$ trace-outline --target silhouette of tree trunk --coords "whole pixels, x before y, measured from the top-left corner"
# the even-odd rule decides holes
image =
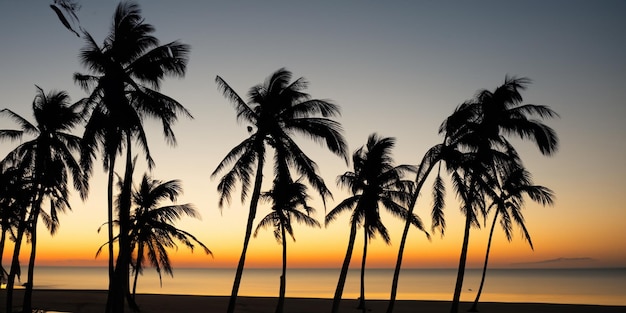
[[[359,303],[357,308],[362,310],[362,312],[366,313],[365,296],[365,270],[367,253],[368,241],[368,236],[367,231],[364,230],[364,243],[362,260],[361,264],[360,277],[360,294]]]
[[[261,192],[262,179],[263,177],[262,171],[264,164],[264,149],[261,144],[259,158],[257,166],[255,181],[253,192],[251,199],[243,246],[242,252],[238,264],[231,294],[227,310],[227,313],[234,313],[238,292],[240,285],[243,272],[248,245],[252,234],[253,225],[256,214],[258,202]]]
[[[27,282],[24,293],[22,309],[23,312],[32,312],[32,296],[34,284],[34,270],[36,254],[37,238],[37,226],[38,218],[40,213],[40,209],[38,206],[33,208],[30,218],[29,217],[30,223],[29,221],[31,232],[31,249],[28,266],[27,275]]]
[[[350,231],[348,247],[346,253],[341,270],[338,283],[336,289],[333,300],[332,309],[331,313],[336,313],[338,312],[341,299],[347,276],[349,266],[354,246],[356,235],[356,223],[351,221],[351,226]]]
[[[441,157],[436,151],[437,145],[427,151],[421,162],[416,178],[416,186],[408,207],[409,217],[413,212],[422,187],[435,164],[438,163]],[[407,217],[404,227],[399,247],[398,254],[393,276],[390,297],[386,313],[393,313],[396,297],[404,250],[405,248],[409,230],[412,222]],[[422,171],[425,166],[426,170]]]
[[[280,277],[280,281],[279,296],[277,307],[275,313],[281,313],[283,312],[286,290],[286,279],[287,257],[287,242],[286,237],[285,224],[281,223],[282,247],[282,272]]]
[[[459,262],[457,277],[453,299],[450,313],[457,313],[459,305],[463,282],[467,256],[471,224],[472,216],[472,207],[468,204],[466,208],[466,219],[464,233],[464,237]]]
[[[114,237],[113,232],[113,199],[114,177],[114,169],[116,158],[116,151],[113,151],[109,156],[108,180],[107,191],[107,220],[108,242],[108,268],[109,282],[105,312],[109,313],[113,313],[112,309],[112,305],[116,300],[114,289],[115,283],[114,251],[113,242]]]
[[[473,304],[469,311],[472,312],[478,312],[477,306],[483,289],[486,273],[492,240],[493,235],[498,215],[499,215],[499,211],[497,209],[491,226],[488,242],[483,268],[480,285],[475,299]]]

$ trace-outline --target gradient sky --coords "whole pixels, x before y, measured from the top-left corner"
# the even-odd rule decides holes
[[[217,206],[217,181],[209,176],[228,151],[247,136],[245,125],[237,125],[233,108],[217,90],[214,79],[218,74],[245,98],[248,89],[282,66],[309,80],[311,96],[332,100],[343,108],[341,119],[351,152],[365,143],[367,136],[373,132],[398,138],[394,154],[397,164],[418,164],[427,148],[441,141],[436,128],[457,106],[483,88],[492,89],[503,83],[506,74],[532,78],[533,84],[523,94],[525,102],[548,105],[562,116],[546,122],[558,132],[562,146],[554,158],[543,157],[534,147],[524,142],[517,146],[536,183],[555,190],[556,206],[543,208],[528,201],[524,213],[536,249],[532,251],[516,229],[513,242],[508,243],[498,227],[491,258],[494,267],[542,266],[591,267],[626,266],[626,210],[622,195],[626,185],[626,122],[626,25],[624,1],[473,1],[469,2],[433,1],[209,1],[139,1],[146,21],[156,26],[156,35],[163,43],[179,39],[192,46],[188,71],[185,79],[166,79],[162,91],[178,100],[192,112],[194,120],[182,120],[174,127],[178,140],[177,148],[166,146],[157,123],[147,121],[150,147],[157,166],[151,174],[160,180],[181,179],[185,192],[180,201],[194,203],[204,218],[200,221],[186,219],[177,226],[196,234],[215,254],[213,258],[181,249],[172,255],[175,266],[235,267],[243,239],[248,203],[236,202],[220,211]],[[74,101],[87,95],[72,82],[73,72],[86,72],[76,57],[84,42],[63,27],[46,1],[0,0],[0,107],[7,107],[32,120],[31,106],[36,84],[46,90],[67,90]],[[95,231],[106,219],[106,175],[96,166],[88,201],[83,203],[75,194],[71,201],[73,211],[61,217],[61,228],[54,238],[40,231],[38,265],[105,265],[105,258],[94,260],[95,250],[106,241],[106,234]],[[289,262],[292,267],[340,267],[348,240],[348,214],[322,229],[295,228],[296,243],[289,243]],[[463,219],[450,187],[446,213],[448,227],[445,237],[434,235],[431,243],[418,231],[411,231],[404,267],[456,267],[462,239]],[[117,1],[82,0],[78,14],[82,25],[100,44],[107,33]],[[322,175],[335,196],[328,209],[348,195],[335,186],[335,177],[349,169],[340,159],[302,137],[297,140],[319,165]],[[252,267],[280,267],[280,247],[268,229],[251,242],[247,264]],[[390,230],[393,245],[387,246],[380,239],[372,242],[368,262],[371,267],[393,267],[402,223],[385,214],[382,220]],[[488,231],[472,230],[468,265],[475,268],[482,262]],[[430,229],[431,183],[427,183],[415,211]],[[16,143],[1,142],[0,153],[4,156]],[[324,208],[316,197],[317,219],[323,222]],[[7,119],[2,119],[0,129],[18,127]],[[359,261],[362,241],[358,240],[353,260]],[[140,177],[147,168],[139,165],[135,176]],[[268,213],[266,205],[259,210],[259,218]]]

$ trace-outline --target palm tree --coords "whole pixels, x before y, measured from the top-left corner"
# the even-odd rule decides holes
[[[488,192],[491,199],[490,209],[495,208],[495,213],[491,225],[480,284],[476,297],[470,311],[474,312],[478,311],[477,306],[483,289],[486,273],[493,234],[498,217],[500,217],[500,223],[504,231],[508,241],[512,241],[512,234],[513,222],[519,226],[526,240],[532,249],[534,249],[530,235],[525,225],[524,218],[521,211],[524,204],[524,195],[526,195],[532,200],[539,203],[544,206],[553,204],[554,192],[545,186],[533,185],[530,173],[518,164],[514,164],[517,165],[514,169],[505,169],[495,173],[490,177],[496,182],[487,184],[490,186],[496,185],[496,188],[485,188]]]
[[[464,274],[471,225],[475,224],[477,204],[481,204],[482,196],[478,184],[481,176],[489,175],[488,171],[492,164],[499,158],[498,152],[511,151],[507,147],[512,147],[505,135],[516,135],[521,139],[528,139],[534,142],[542,154],[549,156],[555,152],[558,146],[558,138],[554,130],[535,118],[550,118],[559,116],[545,105],[522,104],[522,98],[520,91],[525,89],[530,82],[527,78],[506,77],[504,83],[493,91],[483,90],[478,93],[475,98],[460,105],[451,116],[442,123],[440,131],[451,144],[461,151],[472,153],[474,160],[453,171],[458,175],[455,179],[457,187],[461,187],[465,192],[462,196],[463,204],[462,208],[466,217],[464,237],[459,263],[459,267],[451,311],[457,313]]]
[[[272,201],[272,211],[261,220],[254,231],[255,238],[261,228],[273,227],[276,240],[282,245],[282,271],[280,279],[279,299],[275,313],[282,313],[284,305],[286,286],[287,246],[286,235],[289,234],[295,242],[291,220],[313,227],[320,227],[320,223],[309,215],[315,212],[314,208],[307,205],[306,201],[309,197],[306,192],[306,186],[298,181],[293,182],[287,173],[284,175],[278,175],[274,180],[274,185],[273,189],[261,195],[261,200]],[[297,210],[300,206],[304,211]]]
[[[375,134],[371,134],[368,139],[366,146],[357,149],[353,155],[354,172],[349,171],[336,178],[339,186],[349,188],[353,195],[345,199],[326,215],[325,222],[327,224],[335,220],[340,213],[353,209],[350,221],[350,234],[347,251],[345,256],[333,302],[332,313],[337,312],[342,295],[353,249],[358,225],[364,228],[364,238],[363,253],[361,265],[361,282],[359,308],[365,312],[365,303],[364,278],[368,241],[375,238],[376,234],[380,235],[386,243],[390,244],[390,238],[387,230],[380,218],[380,207],[384,208],[393,215],[409,221],[420,230],[424,231],[421,221],[416,215],[409,213],[405,206],[409,201],[413,187],[413,182],[403,179],[404,174],[415,172],[415,167],[408,165],[394,166],[391,154],[391,150],[395,144],[395,138],[382,138]]]
[[[84,100],[85,110],[90,113],[83,137],[81,162],[87,173],[91,173],[93,160],[100,149],[103,154],[104,170],[108,171],[109,293],[107,311],[123,312],[123,300],[119,300],[124,294],[128,294],[128,273],[130,261],[130,244],[129,240],[130,216],[130,191],[132,180],[130,175],[132,143],[134,139],[145,154],[149,167],[154,165],[148,148],[147,135],[144,130],[142,122],[145,117],[155,118],[161,121],[166,142],[175,146],[176,140],[172,128],[179,114],[191,118],[190,114],[180,103],[158,91],[163,78],[167,76],[184,76],[188,60],[189,46],[176,41],[161,45],[156,37],[152,35],[155,27],[144,22],[138,5],[131,1],[124,1],[119,4],[113,17],[113,25],[102,46],[98,45],[89,33],[85,32],[86,46],[82,49],[80,57],[82,64],[90,70],[90,74],[75,74],[74,79],[83,88],[90,91],[90,96]],[[114,276],[113,255],[113,182],[116,157],[126,147],[125,191],[119,216],[120,227],[119,254]],[[116,303],[117,309],[112,308],[110,303]]]
[[[193,251],[195,243],[202,247],[205,253],[212,255],[211,251],[193,235],[174,226],[174,222],[184,216],[199,218],[199,214],[192,204],[176,204],[159,207],[159,203],[167,199],[172,202],[176,202],[177,198],[182,192],[182,186],[179,180],[172,180],[165,182],[155,180],[145,174],[138,189],[133,192],[133,201],[135,209],[131,219],[131,244],[136,254],[134,269],[134,278],[132,294],[135,296],[138,274],[142,273],[144,264],[147,259],[157,270],[161,282],[161,270],[173,277],[173,272],[167,251],[166,249],[177,248],[176,240],[180,242]]]
[[[221,76],[216,76],[216,83],[226,98],[233,103],[239,120],[248,123],[249,137],[233,148],[219,164],[211,176],[214,177],[232,164],[232,166],[221,179],[217,188],[220,194],[219,207],[222,208],[225,203],[229,203],[237,181],[241,181],[242,187],[241,200],[245,201],[249,193],[252,176],[254,181],[242,251],[237,268],[227,312],[233,313],[240,284],[261,190],[266,153],[266,143],[277,151],[279,150],[289,166],[296,170],[324,199],[331,195],[318,173],[317,164],[305,154],[291,137],[297,132],[320,143],[324,143],[329,150],[347,160],[347,145],[343,136],[341,124],[329,118],[339,115],[339,107],[331,102],[312,98],[303,91],[309,85],[302,77],[291,82],[292,73],[284,69],[278,69],[264,83],[252,87],[248,93],[249,103],[245,102]]]
[[[20,212],[27,210],[28,202],[28,192],[31,188],[29,184],[23,177],[21,169],[5,162],[1,162],[0,173],[0,266],[0,282],[6,282],[9,274],[2,265],[3,254],[6,241],[8,235],[10,240],[15,240],[16,236],[16,232],[19,226],[19,222]]]
[[[44,214],[46,224],[54,235],[55,226],[58,222],[57,211],[69,208],[67,186],[68,170],[71,174],[75,189],[79,191],[82,198],[86,197],[88,185],[79,165],[73,154],[78,151],[80,138],[69,133],[83,118],[78,109],[78,104],[70,104],[68,93],[55,91],[46,94],[41,88],[37,87],[37,93],[32,105],[33,113],[37,124],[32,123],[9,109],[0,110],[0,115],[6,116],[19,124],[22,129],[18,131],[0,131],[0,138],[18,139],[24,134],[33,135],[34,139],[21,144],[9,153],[3,162],[10,162],[19,166],[23,179],[31,180],[29,195],[30,212],[27,219],[25,208],[20,211],[18,230],[14,250],[12,264],[7,285],[7,312],[12,311],[12,294],[15,277],[19,269],[19,255],[24,232],[29,231],[31,240],[31,252],[28,271],[28,281],[25,292],[23,310],[30,312],[31,305],[37,237],[37,224],[39,216]],[[50,215],[45,215],[42,210],[42,204],[47,198],[49,202]]]

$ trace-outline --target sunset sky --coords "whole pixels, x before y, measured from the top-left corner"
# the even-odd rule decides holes
[[[156,27],[156,36],[163,44],[177,39],[192,46],[186,78],[165,80],[162,91],[188,107],[195,119],[182,119],[174,127],[179,146],[172,148],[165,143],[158,124],[146,121],[151,151],[157,165],[151,174],[159,180],[181,179],[185,191],[179,202],[195,203],[203,220],[184,219],[178,226],[194,234],[214,252],[214,259],[198,250],[192,255],[182,247],[172,254],[175,267],[235,267],[243,242],[248,203],[235,202],[221,210],[217,206],[217,181],[209,176],[226,153],[247,136],[246,125],[238,125],[232,105],[218,91],[213,79],[219,74],[244,98],[249,89],[283,66],[311,82],[308,91],[315,98],[330,99],[342,108],[341,121],[351,153],[365,143],[370,133],[398,138],[394,154],[397,164],[418,164],[428,148],[440,142],[437,127],[458,105],[481,89],[493,89],[502,83],[506,75],[530,77],[534,83],[522,94],[526,103],[548,105],[562,117],[546,121],[560,136],[560,150],[552,158],[543,157],[532,145],[514,140],[535,183],[554,189],[557,205],[544,208],[529,201],[523,212],[535,247],[533,252],[516,229],[513,241],[508,244],[500,227],[496,229],[491,261],[494,267],[626,267],[626,208],[623,197],[626,186],[626,25],[624,1],[388,1],[178,1],[152,0],[139,2],[146,21]],[[75,102],[87,94],[71,81],[73,72],[87,73],[77,58],[85,42],[64,28],[46,1],[0,0],[0,108],[9,108],[33,121],[31,106],[37,85],[46,90],[66,90]],[[73,211],[61,216],[61,228],[54,238],[40,231],[38,265],[105,265],[106,255],[94,260],[96,249],[106,241],[106,233],[96,231],[106,220],[106,176],[98,159],[88,200],[82,203],[75,191],[70,201]],[[348,214],[320,230],[295,226],[296,243],[289,242],[289,267],[340,267],[347,246]],[[456,267],[462,240],[463,217],[449,185],[445,237],[435,234],[430,242],[416,230],[410,233],[404,267]],[[335,177],[350,169],[341,159],[300,136],[296,139],[318,166],[334,197],[326,209],[331,209],[349,194],[335,185]],[[108,31],[117,1],[82,0],[78,14],[82,26],[101,44]],[[367,265],[373,267],[393,267],[403,224],[385,213],[382,220],[391,232],[392,245],[387,247],[380,239],[372,242]],[[247,264],[251,267],[280,267],[280,248],[269,229],[251,241]],[[486,229],[472,229],[468,266],[477,267],[481,264],[488,234]],[[415,210],[430,230],[431,182],[427,182]],[[318,221],[323,222],[325,210],[318,198],[314,198]],[[3,141],[0,147],[2,157],[18,143]],[[360,259],[362,240],[357,241],[352,266]],[[16,129],[17,124],[2,118],[0,129]],[[137,181],[146,170],[144,163],[136,169]],[[261,206],[256,221],[269,212],[267,206]],[[6,249],[4,260],[9,258],[11,249]],[[269,184],[270,171],[264,173]]]

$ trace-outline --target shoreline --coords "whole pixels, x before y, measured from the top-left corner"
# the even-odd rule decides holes
[[[33,293],[33,307],[49,311],[80,313],[100,313],[104,311],[106,300],[106,290],[72,290],[50,289],[35,289]],[[168,294],[137,294],[137,301],[142,313],[179,312],[226,312],[229,296],[172,295]],[[532,312],[537,313],[567,312],[572,313],[611,313],[626,312],[626,306],[585,305],[577,304],[516,303],[503,302],[486,302],[478,304],[480,312],[489,313],[503,312],[510,313]],[[288,297],[285,301],[284,313],[308,313],[329,312],[332,305],[332,299],[312,298],[296,298]],[[450,308],[450,301],[416,300],[397,300],[394,309],[394,313],[406,313],[419,311],[425,313],[448,313]],[[237,301],[236,313],[257,313],[274,312],[278,297],[262,297],[240,296]],[[382,313],[386,311],[388,300],[366,300],[367,312],[374,313]],[[340,308],[340,312],[351,313],[362,312],[356,309],[357,299],[342,299]],[[15,289],[14,304],[21,304],[23,290]],[[471,306],[471,302],[461,302],[459,312],[466,312]],[[3,288],[0,293],[0,297],[5,297]]]

